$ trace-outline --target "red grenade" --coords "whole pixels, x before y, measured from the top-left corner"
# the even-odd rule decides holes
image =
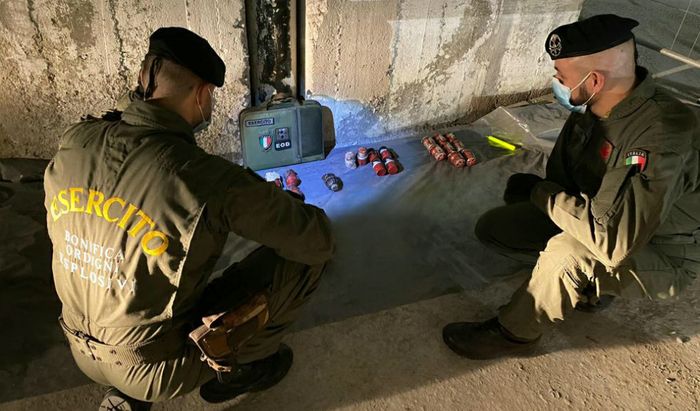
[[[383,161],[389,174],[397,174],[399,171],[398,165],[393,156],[390,150],[386,147],[380,147],[380,154]]]

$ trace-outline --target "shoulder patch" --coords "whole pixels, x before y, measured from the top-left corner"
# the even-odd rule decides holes
[[[636,166],[639,172],[645,171],[648,161],[648,155],[646,151],[637,149],[628,151],[625,155],[625,166]]]
[[[612,153],[613,149],[613,145],[606,139],[604,139],[603,143],[600,148],[599,151],[600,156],[602,160],[607,161],[608,161]]]

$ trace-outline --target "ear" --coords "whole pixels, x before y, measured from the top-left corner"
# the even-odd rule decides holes
[[[147,86],[146,81],[147,80],[146,71],[144,67],[145,65],[143,61],[141,64],[141,68],[138,75],[138,85],[143,89],[141,90],[145,90]]]
[[[149,74],[150,64],[146,64],[150,61],[153,65],[153,59],[146,56],[141,62],[139,71],[138,76],[138,82],[144,92],[148,86],[149,78]]]
[[[146,75],[142,69],[139,73],[139,87],[141,87],[141,90],[145,91],[148,86],[148,84],[146,84]]]
[[[591,94],[594,93],[599,93],[603,90],[606,81],[605,76],[602,72],[596,71],[592,71],[590,77],[592,85],[590,90]]]
[[[201,107],[206,107],[208,102],[210,98],[209,87],[210,89],[210,83],[202,82],[196,87],[195,92],[196,100],[203,106]]]

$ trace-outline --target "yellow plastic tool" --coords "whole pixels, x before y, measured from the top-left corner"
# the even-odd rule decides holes
[[[487,138],[490,143],[496,146],[507,149],[512,151],[517,150],[518,146],[500,139],[492,135],[488,135]]]

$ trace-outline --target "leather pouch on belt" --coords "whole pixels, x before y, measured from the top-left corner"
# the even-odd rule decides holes
[[[269,318],[268,301],[265,294],[261,293],[255,295],[246,303],[232,310],[213,314],[202,318],[202,325],[198,327],[189,334],[190,339],[198,346],[202,353],[202,360],[206,360],[210,367],[219,372],[230,372],[233,368],[235,356],[239,348],[267,325]]]

